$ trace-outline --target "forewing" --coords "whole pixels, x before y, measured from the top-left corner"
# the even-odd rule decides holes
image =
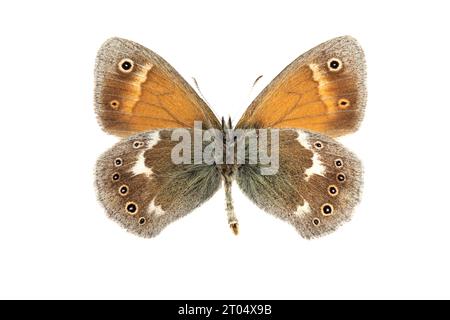
[[[162,58],[150,50],[138,44],[128,40],[117,38],[108,39],[98,51],[95,73],[95,108],[100,124],[106,132],[123,137],[142,132],[163,128],[193,127],[194,121],[202,121],[204,128],[220,128],[220,124],[211,110],[186,81]]]
[[[236,128],[298,128],[322,133],[334,137],[343,135],[357,130],[363,117],[366,100],[366,87],[365,83],[366,73],[365,58],[362,50],[356,39],[346,36],[328,41],[312,49],[299,57],[290,64],[264,89],[252,103],[238,123]]]

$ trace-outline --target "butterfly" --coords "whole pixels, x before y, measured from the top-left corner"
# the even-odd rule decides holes
[[[353,37],[345,36],[330,40],[301,55],[290,64],[257,96],[234,127],[230,121],[219,120],[191,86],[162,58],[151,50],[129,40],[112,37],[103,44],[97,55],[95,71],[95,108],[98,120],[104,131],[122,138],[118,143],[99,157],[96,166],[95,181],[98,197],[109,217],[134,234],[144,237],[155,237],[170,223],[186,215],[209,199],[223,185],[226,200],[225,209],[231,229],[236,235],[239,229],[231,194],[232,182],[236,181],[242,192],[261,209],[291,224],[305,238],[310,239],[329,233],[351,218],[352,213],[360,198],[362,183],[362,168],[359,159],[334,139],[357,130],[363,117],[366,100],[366,71],[364,54],[358,42]],[[179,142],[173,139],[174,133],[182,127],[192,134],[196,123],[200,123],[199,131],[215,130],[229,136],[229,132],[256,132],[258,148],[265,141],[272,154],[277,156],[278,166],[275,174],[261,174],[265,166],[258,156],[254,162],[249,161],[250,143],[243,141],[244,157],[240,163],[198,162],[173,163],[173,151]],[[262,139],[264,131],[277,134],[276,149],[272,149],[276,140]],[[226,148],[236,148],[237,141],[232,139],[230,144],[221,144]],[[201,148],[206,145],[202,139]],[[195,156],[187,154],[189,159]]]

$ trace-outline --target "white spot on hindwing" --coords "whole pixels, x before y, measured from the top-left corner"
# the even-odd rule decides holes
[[[131,169],[132,172],[134,176],[136,176],[142,174],[143,174],[150,178],[150,177],[153,173],[153,172],[149,166],[148,168],[145,164],[145,158],[144,156],[145,150],[140,152],[134,165]]]
[[[147,134],[147,136],[149,140],[147,143],[147,150],[150,149],[152,149],[160,140],[159,131],[155,131]]]
[[[146,142],[146,146],[145,147],[138,155],[135,163],[131,169],[130,170],[133,174],[135,176],[142,174],[146,175],[149,179],[153,173],[151,167],[147,167],[145,163],[145,160],[144,153],[148,150],[152,149],[160,140],[158,131],[156,131],[148,134],[147,136],[149,140]]]
[[[305,148],[309,150],[313,153],[312,162],[312,166],[306,169],[305,172],[306,177],[305,180],[308,181],[312,175],[316,174],[317,175],[324,176],[326,169],[322,162],[321,161],[318,153],[314,150],[309,141],[309,134],[301,130],[297,130],[298,134],[298,138],[297,139],[301,145]]]
[[[308,140],[308,136],[309,137],[307,133],[301,130],[297,130],[298,136],[298,138],[297,139],[302,146],[310,150],[311,150],[311,146]]]
[[[325,170],[326,170],[321,161],[318,154],[319,153],[313,152],[313,157],[312,159],[313,163],[312,167],[311,167],[306,170],[305,171],[306,176],[306,180],[309,180],[310,177],[315,174],[317,175],[324,176]]]
[[[155,197],[149,205],[148,210],[149,214],[155,214],[156,216],[160,216],[165,214],[165,212],[160,205],[156,206],[155,205]]]
[[[309,204],[305,199],[303,205],[299,205],[297,208],[296,212],[294,212],[295,215],[300,216],[304,215],[305,214],[309,214],[311,212],[311,208]]]

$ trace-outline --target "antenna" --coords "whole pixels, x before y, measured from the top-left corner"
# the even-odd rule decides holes
[[[210,108],[211,106],[201,91],[197,81],[195,77],[192,77],[193,80],[196,88],[198,92],[202,98],[206,103]]]
[[[257,83],[263,76],[264,75],[259,75],[255,80],[252,86],[253,89]]]
[[[253,91],[254,90],[257,83],[263,76],[264,75],[259,75],[255,80],[252,85],[248,94],[250,96],[252,95]]]

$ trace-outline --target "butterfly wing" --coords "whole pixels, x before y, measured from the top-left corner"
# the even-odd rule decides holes
[[[156,235],[169,223],[185,215],[200,205],[214,194],[220,186],[221,179],[216,167],[204,164],[174,164],[171,158],[171,153],[174,147],[178,142],[171,140],[172,130],[158,130],[139,134],[122,140],[100,157],[97,163],[96,172],[96,185],[99,199],[112,219],[133,233],[143,237],[152,237]]]
[[[236,177],[237,183],[244,193],[262,209],[292,224],[304,238],[314,238],[330,232],[334,230],[345,221],[350,219],[352,211],[359,200],[361,186],[362,172],[360,161],[340,144],[334,140],[323,135],[298,129],[280,129],[279,134],[279,168],[277,173],[272,175],[261,175],[261,164],[246,164],[239,167]],[[269,139],[269,149],[271,144]]]
[[[357,41],[350,37],[346,36],[331,40],[320,45],[297,58],[278,75],[258,96],[252,103],[238,123],[236,128],[300,128],[326,134],[334,137],[346,134],[357,130],[364,113],[366,98],[365,73],[365,61],[363,52]]]
[[[128,40],[117,38],[113,38],[106,41],[98,52],[95,73],[95,108],[100,123],[106,132],[123,137],[142,132],[163,128],[192,127],[195,120],[202,121],[206,128],[220,128],[220,124],[211,110],[186,81],[162,58],[150,50],[138,44]]]

